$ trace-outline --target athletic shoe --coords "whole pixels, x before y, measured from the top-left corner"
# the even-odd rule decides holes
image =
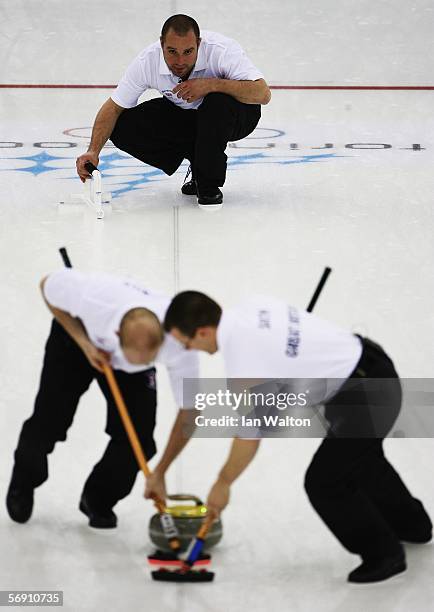
[[[33,487],[26,485],[13,473],[6,497],[6,505],[10,518],[16,522],[21,523],[27,522],[30,518],[32,513],[34,500],[34,491]]]
[[[393,556],[377,559],[367,560],[365,561],[348,575],[348,581],[354,583],[369,583],[382,581],[406,570],[405,554],[401,552]]]
[[[80,511],[86,515],[89,519],[89,526],[99,529],[109,529],[117,527],[117,515],[110,509],[104,510],[92,508],[86,495],[83,494],[80,501],[79,507]]]
[[[197,195],[197,189],[196,182],[193,176],[192,176],[191,180],[187,181],[188,177],[192,174],[192,170],[191,165],[189,167],[182,186],[181,189],[182,194],[187,195]]]
[[[222,209],[223,194],[217,187],[215,193],[198,193],[198,204],[202,210],[213,211]]]

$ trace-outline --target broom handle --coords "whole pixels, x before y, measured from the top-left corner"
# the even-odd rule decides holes
[[[138,438],[116,380],[112,369],[109,365],[103,364],[103,369],[112,394],[116,404],[134,453],[141,469],[146,478],[152,474],[147,463]],[[214,521],[213,517],[207,517],[197,532],[196,539],[204,540]],[[159,512],[164,514],[166,510],[164,503],[159,498],[154,498],[155,505]]]
[[[325,268],[318,284],[307,308],[307,312],[312,312],[319,297],[326,282],[328,277],[332,270],[330,267],[325,267]]]
[[[146,478],[150,477],[151,473],[146,460],[141,445],[131,419],[112,369],[108,364],[103,364],[103,370],[124,426],[131,445],[139,466]],[[160,513],[164,513],[166,509],[164,503],[158,498],[154,498],[154,502],[156,507]]]
[[[321,293],[328,278],[332,270],[329,266],[325,267],[325,268],[312,297],[308,306],[306,310],[310,313],[312,312]],[[320,411],[320,409],[315,406],[312,406],[312,410],[316,415],[322,426],[327,430],[328,428],[328,424],[325,418]]]
[[[205,519],[205,520],[202,525],[199,529],[196,535],[196,537],[201,539],[205,539],[209,530],[214,522],[214,518],[210,516]]]

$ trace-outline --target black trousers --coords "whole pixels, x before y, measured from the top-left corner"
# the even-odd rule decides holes
[[[395,422],[401,406],[401,385],[393,364],[382,348],[367,339],[363,339],[363,351],[360,361],[349,379],[327,405],[325,415],[330,423],[330,430],[315,454],[305,476],[305,489],[313,506],[324,522],[346,549],[361,556],[364,560],[392,555],[403,550],[399,540],[422,541],[429,539],[432,531],[432,523],[421,502],[413,497],[393,467],[384,455],[383,440]]]
[[[169,175],[173,174],[185,158],[191,162],[194,175],[201,193],[219,186],[223,186],[226,176],[227,157],[225,152],[228,142],[244,138],[254,130],[260,118],[260,105],[244,104],[225,94],[213,93],[207,95],[198,110],[182,109],[163,97],[149,100],[121,113],[110,138],[115,146],[147,164],[159,168]]]
[[[95,465],[84,486],[84,491],[95,509],[107,510],[131,491],[138,471],[138,467],[106,381],[105,376],[92,367],[81,350],[59,324],[54,319],[46,346],[41,378],[32,416],[24,422],[15,453],[14,476],[24,484],[34,487],[41,485],[48,477],[48,456],[53,450],[56,442],[66,440],[68,430],[72,423],[79,400],[95,378],[107,401],[107,414],[106,433],[110,436],[110,440],[100,461]],[[151,369],[132,374],[117,370],[115,374],[147,459],[155,454],[156,448],[153,436],[156,408],[155,369]],[[90,444],[92,435],[89,431]]]

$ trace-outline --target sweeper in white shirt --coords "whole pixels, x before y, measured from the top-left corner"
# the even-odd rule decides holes
[[[165,315],[165,329],[188,349],[201,350],[214,355],[218,350],[223,354],[227,379],[285,379],[297,382],[303,379],[319,379],[327,381],[327,393],[322,399],[326,407],[325,416],[329,424],[327,433],[306,472],[305,489],[314,508],[331,531],[346,549],[362,558],[362,564],[348,575],[349,582],[365,583],[383,580],[407,569],[402,541],[424,543],[432,538],[432,524],[421,502],[412,496],[384,454],[383,439],[393,426],[401,407],[401,384],[392,361],[380,346],[366,338],[362,338],[274,298],[258,296],[223,311],[214,300],[197,291],[186,291],[175,296]],[[228,504],[231,485],[251,462],[258,448],[259,440],[235,438],[230,454],[210,492],[207,505],[217,516]]]
[[[180,434],[188,412],[182,404],[182,378],[198,376],[198,358],[196,353],[187,351],[169,335],[165,337],[161,326],[170,298],[152,292],[133,279],[97,273],[88,274],[71,269],[62,269],[47,276],[41,283],[42,296],[54,318],[46,345],[42,373],[32,415],[24,422],[15,453],[15,460],[6,502],[10,517],[17,522],[26,523],[32,514],[35,489],[48,479],[48,457],[57,442],[65,440],[80,399],[95,379],[107,401],[107,417],[106,432],[110,438],[103,456],[93,469],[84,486],[79,505],[80,510],[89,518],[89,526],[97,528],[115,528],[118,519],[111,508],[131,491],[138,471],[138,466],[102,369],[102,363],[111,364],[147,460],[157,452],[153,436],[157,403],[155,362],[166,365],[179,409],[167,447],[167,452],[177,454],[188,441]],[[93,436],[89,431],[89,445]]]

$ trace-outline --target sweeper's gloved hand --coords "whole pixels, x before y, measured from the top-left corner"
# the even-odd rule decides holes
[[[165,480],[164,475],[155,471],[146,479],[146,485],[144,495],[146,499],[152,498],[153,499],[157,499],[165,503],[167,495],[166,491]]]
[[[90,176],[88,172],[85,167],[86,162],[90,161],[97,168],[99,161],[99,155],[91,151],[90,151],[78,157],[76,161],[76,165],[77,173],[83,183]]]
[[[230,494],[230,485],[226,482],[220,479],[218,479],[214,484],[211,489],[208,496],[206,504],[209,514],[215,518],[219,518],[221,512],[225,509],[229,502]]]

